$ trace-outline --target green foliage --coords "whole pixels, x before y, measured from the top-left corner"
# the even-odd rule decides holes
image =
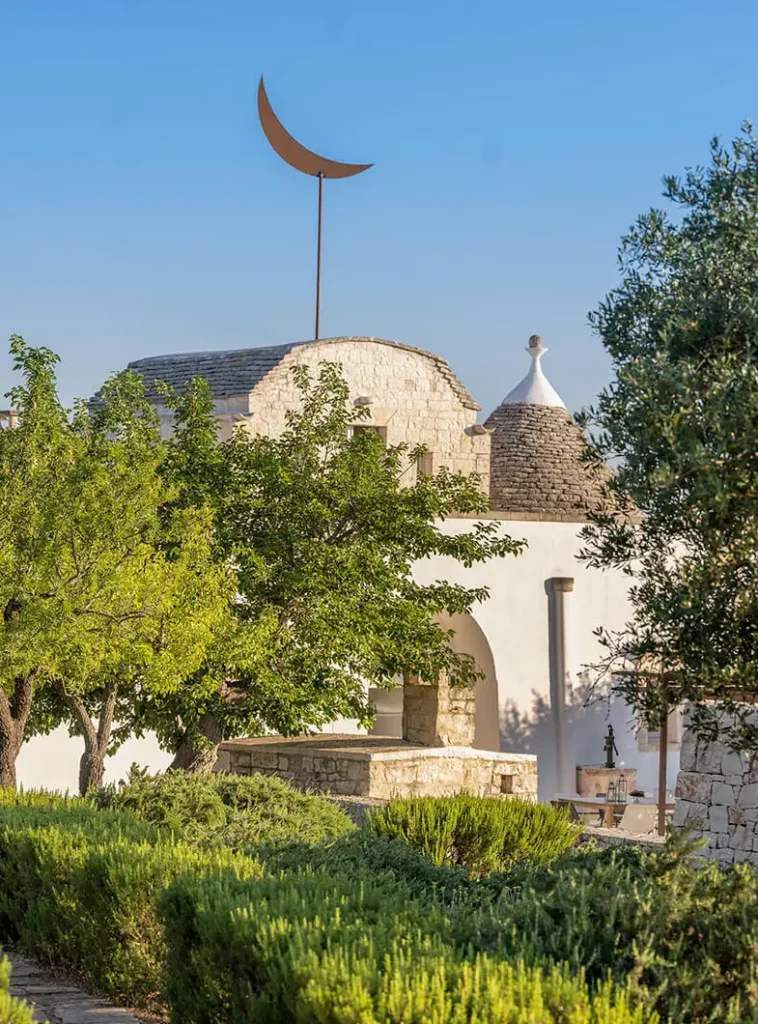
[[[482,883],[493,897],[491,904],[481,900],[479,907],[459,914],[455,922],[457,942],[511,959],[522,958],[528,963],[561,962],[574,971],[583,969],[591,982],[611,976],[653,1003],[663,1019],[676,1024],[741,1024],[758,1021],[758,961],[758,875],[748,864],[723,870],[713,863],[704,866],[677,852],[650,853],[623,847],[599,852],[576,851],[546,866],[522,866],[504,877],[494,877]]]
[[[222,879],[198,885],[182,879],[169,889],[163,901],[168,936],[167,993],[173,1020],[194,1024],[298,1021],[302,1024],[363,1021],[367,1024],[499,1024],[504,1021],[527,1024],[640,1024],[658,1019],[639,1005],[632,1008],[624,992],[608,981],[593,991],[580,975],[572,976],[562,967],[528,967],[460,949],[450,941],[450,928],[443,913],[408,899],[403,890],[318,873],[235,884]]]
[[[26,1002],[15,998],[10,995],[11,964],[4,955],[0,961],[0,1024],[34,1024],[33,1010]]]
[[[84,973],[93,985],[117,998],[188,1023],[296,1020],[306,1024],[367,1022],[493,1024],[500,1021],[589,1024],[749,1024],[758,1022],[758,874],[745,864],[725,869],[696,863],[683,851],[575,847],[550,862],[520,859],[508,870],[477,879],[461,868],[439,866],[398,839],[362,828],[320,844],[300,843],[273,851],[264,864],[221,847],[208,850],[170,839],[161,825],[137,820],[130,812],[97,809],[94,801],[0,791],[0,937],[36,955]],[[165,815],[192,813],[193,801],[176,792]],[[152,790],[136,801],[159,817]]]
[[[637,525],[601,516],[586,532],[586,556],[592,565],[621,567],[633,577],[634,622],[623,632],[603,637],[619,689],[657,726],[666,704],[694,700],[696,728],[707,735],[722,709],[736,710],[735,699],[758,690],[758,421],[754,415],[758,396],[758,304],[758,141],[749,126],[729,147],[713,140],[709,166],[689,169],[683,179],[666,177],[664,196],[674,207],[673,216],[655,209],[639,219],[621,243],[620,258],[622,281],[590,318],[613,360],[615,378],[588,415],[600,456],[619,463],[613,490],[645,513]],[[642,660],[664,665],[670,674],[668,695],[628,670]],[[758,749],[755,727],[735,733],[736,744]]]
[[[9,395],[19,409],[19,428],[0,431],[0,713],[12,717],[14,707],[25,704],[24,720],[16,715],[20,740],[30,712],[30,728],[45,732],[64,717],[83,738],[90,764],[82,777],[82,788],[99,783],[114,713],[154,692],[170,692],[205,664],[207,651],[229,628],[232,581],[229,569],[213,557],[211,512],[207,507],[174,508],[179,489],[162,472],[167,448],[139,377],[125,372],[103,386],[98,407],[92,412],[80,404],[70,418],[57,401],[53,354],[13,338],[11,350],[24,383]],[[19,690],[24,680],[38,689],[33,702],[30,684]],[[0,731],[5,744],[11,729]]]
[[[370,813],[367,825],[378,833],[400,838],[414,849],[427,854],[436,865],[463,865],[476,877],[507,869],[519,860],[549,861],[563,853],[575,843],[581,829],[569,820],[567,813],[551,807],[515,800],[484,798],[462,794],[452,797],[426,797],[392,800],[384,807]]]
[[[82,972],[96,988],[124,1002],[153,1009],[161,1009],[160,988],[166,953],[165,935],[156,913],[156,902],[162,889],[184,873],[195,877],[226,873],[242,879],[261,872],[255,861],[222,848],[207,852],[157,836],[156,831],[126,815],[104,812],[84,803],[70,807],[0,807],[0,928],[4,937],[20,944],[32,954]]]
[[[184,500],[216,504],[217,556],[234,561],[240,598],[235,607],[239,626],[233,655],[226,661],[228,687],[212,691],[195,683],[145,709],[146,719],[168,746],[176,745],[185,735],[176,725],[179,718],[185,731],[203,731],[202,716],[211,714],[227,733],[254,735],[267,727],[288,736],[344,716],[368,723],[373,713],[366,696],[366,685],[394,686],[403,670],[434,680],[442,669],[461,684],[473,682],[481,674],[470,656],[452,651],[449,632],[437,622],[438,612],[462,613],[487,596],[486,588],[468,588],[440,581],[424,586],[412,578],[414,562],[438,554],[468,565],[519,552],[523,545],[501,534],[501,524],[479,522],[463,533],[444,534],[438,523],[455,513],[485,513],[490,503],[477,481],[445,470],[405,487],[418,453],[403,445],[387,447],[371,432],[353,432],[350,425],[366,413],[349,403],[349,390],[338,366],[324,362],[315,378],[304,365],[294,371],[301,398],[301,408],[287,412],[287,429],[278,437],[255,436],[240,428],[229,441],[218,445],[207,384],[194,380],[182,395],[165,394],[175,414],[176,432],[168,464],[171,479],[181,485]]]
[[[374,882],[385,880],[392,885],[404,885],[409,895],[421,897],[429,902],[447,905],[464,899],[473,905],[477,898],[477,887],[468,871],[461,866],[438,866],[424,853],[414,849],[400,839],[385,835],[364,827],[347,832],[336,840],[315,845],[297,842],[258,851],[268,871],[275,874],[297,872],[305,870],[321,871],[338,868],[341,875],[348,876],[359,882],[368,879]],[[490,903],[491,895],[482,890],[483,899]]]
[[[348,816],[331,801],[318,796],[302,793],[280,779],[258,775],[247,777],[223,774],[197,775],[175,771],[154,777],[133,769],[126,784],[101,791],[97,798],[100,806],[131,812],[140,819],[171,830],[184,841],[205,846],[225,846],[235,849],[249,849],[261,843],[271,843],[284,840],[315,843],[334,838],[354,828]]]

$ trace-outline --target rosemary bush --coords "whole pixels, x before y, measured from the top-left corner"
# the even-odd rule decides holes
[[[278,778],[255,775],[244,777],[219,773],[200,775],[177,771],[155,776],[133,769],[126,784],[119,787],[109,786],[97,796],[99,806],[127,811],[145,821],[169,829],[187,842],[204,846],[226,846],[235,849],[250,849],[262,842],[299,841],[315,843],[339,836],[355,827],[346,813],[330,800],[300,791]]]
[[[506,869],[521,860],[546,862],[554,859],[574,845],[581,829],[569,820],[567,812],[525,801],[478,797],[463,794],[452,797],[424,797],[394,800],[368,816],[368,827],[380,834],[400,838],[412,848],[426,854],[438,865],[463,865],[477,878]]]

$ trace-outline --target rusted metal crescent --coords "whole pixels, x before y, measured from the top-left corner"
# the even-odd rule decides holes
[[[266,93],[262,76],[258,88],[258,109],[261,126],[268,141],[283,160],[303,173],[318,177],[337,179],[356,175],[370,168],[372,164],[352,164],[339,162],[322,157],[301,145],[288,133],[275,114]]]

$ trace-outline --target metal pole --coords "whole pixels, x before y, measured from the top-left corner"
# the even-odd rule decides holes
[[[322,172],[318,173],[318,220],[317,243],[317,262],[316,285],[316,302],[315,325],[315,340],[319,340],[320,320],[320,302],[321,280],[321,259],[322,237],[322,218],[323,196],[323,184],[324,176]]]
[[[668,724],[668,706],[667,695],[664,693],[664,707],[659,732],[659,757],[658,780],[658,813],[657,830],[659,835],[664,836],[666,832],[666,794],[667,772]]]

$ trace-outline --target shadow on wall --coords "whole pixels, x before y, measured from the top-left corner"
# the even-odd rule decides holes
[[[634,712],[624,700],[605,691],[601,693],[584,673],[575,686],[567,687],[565,700],[566,752],[568,764],[573,773],[577,765],[596,765],[605,763],[604,740],[609,725],[613,725],[618,750],[617,767],[638,768],[638,787],[652,793],[657,787],[658,751],[640,752],[637,737],[637,727]],[[534,754],[538,757],[539,799],[548,802],[558,790],[555,729],[549,698],[532,690],[532,706],[527,710],[510,700],[503,703],[500,713],[501,750]],[[678,769],[679,751],[670,751],[668,761],[669,786],[673,786]]]

